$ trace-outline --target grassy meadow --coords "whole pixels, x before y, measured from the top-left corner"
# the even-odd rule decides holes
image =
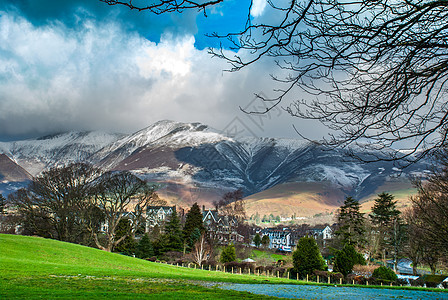
[[[0,299],[44,298],[48,299],[61,298],[106,298],[137,299],[141,298],[150,299],[156,298],[161,299],[234,299],[238,297],[244,297],[248,299],[273,299],[270,297],[265,297],[244,292],[228,291],[212,287],[207,287],[207,282],[269,283],[292,283],[288,279],[283,279],[231,274],[213,271],[205,271],[160,264],[73,244],[56,241],[42,238],[0,234]]]
[[[215,283],[226,283],[316,285],[315,283],[263,276],[231,274],[218,271],[208,271],[174,266],[151,262],[114,253],[110,253],[87,247],[43,238],[0,234],[0,299],[71,299],[75,298],[90,299],[102,299],[106,298],[121,299],[233,299],[242,298],[246,299],[279,299],[277,298],[229,290],[224,290],[216,287]],[[285,257],[280,255],[270,254],[255,249],[254,258],[265,257],[273,261]],[[444,290],[426,289],[411,287],[385,287],[380,288],[422,290],[444,292]],[[354,285],[354,287],[371,288],[375,286],[360,286]],[[321,283],[322,287],[328,285]]]

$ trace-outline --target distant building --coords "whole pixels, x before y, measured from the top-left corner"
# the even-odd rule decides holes
[[[120,214],[122,215],[122,219],[129,219],[131,223],[131,225],[134,221],[136,217],[136,215],[132,212],[120,212],[122,213],[118,213],[118,215]],[[109,227],[108,223],[105,221],[103,221],[100,225],[100,232],[102,232],[104,233],[108,231]]]
[[[293,233],[291,229],[287,228],[280,229],[276,228],[266,228],[262,230],[261,231],[261,236],[263,236],[267,235],[269,238],[270,242],[268,247],[271,249],[277,249],[288,252],[292,251],[292,247],[296,245],[295,244],[293,240]]]
[[[314,237],[315,240],[321,239],[325,240],[332,239],[333,237],[333,231],[330,226],[324,225],[322,226],[320,226],[313,228],[310,229],[310,235]]]
[[[268,228],[262,229],[259,233],[261,237],[266,235],[270,238],[269,249],[277,249],[288,252],[293,251],[297,244],[300,238],[307,236],[312,236],[316,240],[324,240],[324,242],[329,239],[333,238],[333,231],[330,226],[323,225],[325,226],[319,226],[305,230],[295,230],[287,227],[283,228]]]
[[[218,243],[226,245],[230,243],[243,242],[245,237],[237,232],[238,222],[237,218],[231,216],[219,215],[217,210],[205,210],[204,206],[202,211],[203,217],[203,223],[211,239],[217,241]]]
[[[155,225],[162,226],[167,219],[173,212],[176,213],[176,206],[148,206],[146,212],[146,231],[147,233],[151,227],[152,229]]]

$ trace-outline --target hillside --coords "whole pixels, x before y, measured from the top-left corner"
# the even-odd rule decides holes
[[[347,194],[332,183],[327,181],[327,182],[288,183],[280,184],[270,189],[246,197],[247,216],[251,217],[258,213],[260,217],[272,215],[289,218],[295,215],[297,223],[318,224],[327,223],[331,224],[335,221],[334,217],[337,210],[342,204]],[[398,203],[397,208],[403,211],[411,205],[409,197],[417,192],[406,178],[400,178],[389,178],[366,197],[361,198],[357,198],[361,204],[361,211],[364,213],[369,213],[377,195],[382,192],[387,192],[393,194]]]
[[[251,299],[260,299],[259,295],[255,296],[247,293],[225,291],[220,289],[203,287],[200,281],[238,282],[261,283],[263,278],[245,275],[236,275],[220,272],[212,272],[185,268],[149,262],[143,260],[73,244],[35,237],[31,237],[0,234],[0,299],[52,299],[56,298],[71,299],[76,298],[101,299],[105,298],[138,299],[176,299],[193,297],[191,299],[224,299],[240,297]],[[287,279],[270,278],[269,282],[288,282]],[[273,299],[267,297],[262,299]]]

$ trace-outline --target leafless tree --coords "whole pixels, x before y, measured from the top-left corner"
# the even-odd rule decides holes
[[[105,238],[103,242],[99,239],[100,232],[94,230],[91,222],[89,228],[93,235],[96,245],[103,250],[110,251],[124,239],[135,232],[141,226],[144,219],[143,213],[146,211],[146,207],[150,204],[156,205],[161,201],[155,192],[154,187],[150,186],[143,180],[127,171],[114,172],[110,171],[102,175],[96,183],[96,189],[94,197],[92,201],[94,206],[99,208],[103,212],[105,221],[104,232]],[[128,232],[122,235],[120,238],[116,239],[116,229],[119,223],[122,218],[129,218],[131,222]]]
[[[245,202],[243,197],[243,193],[241,189],[239,189],[234,191],[225,193],[220,200],[214,201],[214,205],[217,210],[222,214],[235,217],[240,221],[244,221],[246,219]]]
[[[216,5],[223,2],[225,0],[199,1],[190,1],[184,0],[180,1],[170,0],[140,1],[137,5],[136,2],[131,0],[119,1],[121,0],[99,0],[102,2],[106,3],[110,5],[123,5],[131,9],[141,11],[148,11],[158,15],[166,13],[178,12],[182,12],[186,10],[195,9],[193,10],[202,11],[206,16],[206,8]]]
[[[11,204],[22,217],[23,224],[30,230],[30,233],[46,236],[64,241],[75,242],[79,242],[80,237],[84,234],[85,230],[84,216],[90,205],[89,200],[92,194],[93,188],[93,183],[101,173],[100,170],[84,163],[75,163],[66,166],[51,168],[33,179],[27,189],[22,189],[10,195],[9,199]]]
[[[432,247],[431,253],[438,249],[440,253],[445,257],[448,253],[448,227],[444,224],[448,224],[448,150],[444,150],[438,156],[439,165],[435,166],[425,181],[418,179],[414,181],[418,191],[417,195],[411,197],[412,203],[411,212],[413,216],[413,222],[418,225],[425,244]],[[424,256],[429,255],[425,252]]]
[[[193,251],[191,253],[193,260],[197,265],[201,266],[203,262],[208,256],[211,252],[211,248],[209,244],[207,243],[206,234],[202,234],[199,240],[195,243]]]
[[[446,0],[423,1],[419,0],[375,1],[304,0],[296,1],[267,0],[268,6],[265,13],[273,17],[255,19],[250,15],[253,0],[248,7],[247,20],[240,30],[235,32],[211,33],[212,37],[228,40],[226,49],[210,49],[210,53],[231,63],[230,71],[237,71],[262,59],[273,58],[280,72],[271,76],[279,84],[270,97],[258,96],[269,104],[265,111],[257,111],[248,113],[263,113],[283,103],[290,114],[300,118],[318,120],[334,132],[321,142],[326,145],[344,147],[357,145],[374,150],[384,150],[406,141],[413,145],[412,152],[388,152],[387,156],[373,154],[360,158],[369,161],[381,159],[411,162],[423,157],[433,149],[439,149],[447,139],[448,113],[447,95],[448,63],[448,4]],[[133,9],[144,10],[158,14],[184,11],[190,9],[204,11],[215,4],[225,5],[225,1],[140,1],[140,5],[128,0],[119,1],[100,0],[112,5],[125,5]]]
[[[412,261],[413,275],[417,275],[417,268],[422,262],[423,251],[425,248],[426,241],[425,240],[425,236],[421,227],[421,222],[412,209],[407,209],[404,213],[403,217],[406,223],[407,233],[407,239],[404,248],[404,254]]]

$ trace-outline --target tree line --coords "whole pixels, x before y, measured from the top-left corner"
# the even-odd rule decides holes
[[[448,219],[448,157],[446,152],[437,155],[438,165],[433,167],[430,174],[424,179],[414,177],[413,182],[417,189],[417,194],[410,198],[412,206],[403,212],[397,209],[393,195],[386,193],[379,194],[375,201],[371,212],[367,217],[361,212],[359,202],[350,197],[346,198],[337,215],[338,228],[336,232],[337,240],[340,249],[343,245],[351,245],[359,251],[367,253],[369,257],[381,259],[385,262],[387,257],[392,260],[396,269],[399,258],[406,257],[412,260],[413,273],[417,275],[417,267],[422,264],[429,266],[433,275],[439,263],[445,263],[448,252],[448,230],[446,226]]]
[[[151,185],[128,171],[105,171],[84,163],[73,163],[66,166],[50,168],[34,178],[26,188],[19,189],[8,197],[8,204],[14,212],[14,222],[21,225],[22,234],[36,235],[63,241],[93,246],[103,250],[110,251],[126,238],[134,235],[144,224],[144,218],[143,213],[148,205],[160,205],[164,203],[157,195],[155,185]],[[120,222],[124,219],[130,220],[130,226],[118,236]]]
[[[33,178],[29,185],[9,195],[7,200],[0,194],[1,223],[1,232],[14,232],[16,227],[20,225],[20,233],[26,235],[36,235],[48,238],[95,247],[107,251],[114,251],[143,258],[160,257],[171,252],[184,254],[189,252],[192,259],[200,265],[210,252],[214,243],[207,234],[202,220],[203,216],[199,205],[195,202],[184,216],[175,210],[162,222],[152,228],[147,228],[147,218],[146,211],[148,206],[167,206],[166,201],[159,198],[156,191],[158,185],[150,184],[128,171],[104,171],[86,163],[73,163],[65,166],[54,167]],[[245,216],[241,190],[224,194],[223,199],[216,203],[217,209],[241,220]]]

